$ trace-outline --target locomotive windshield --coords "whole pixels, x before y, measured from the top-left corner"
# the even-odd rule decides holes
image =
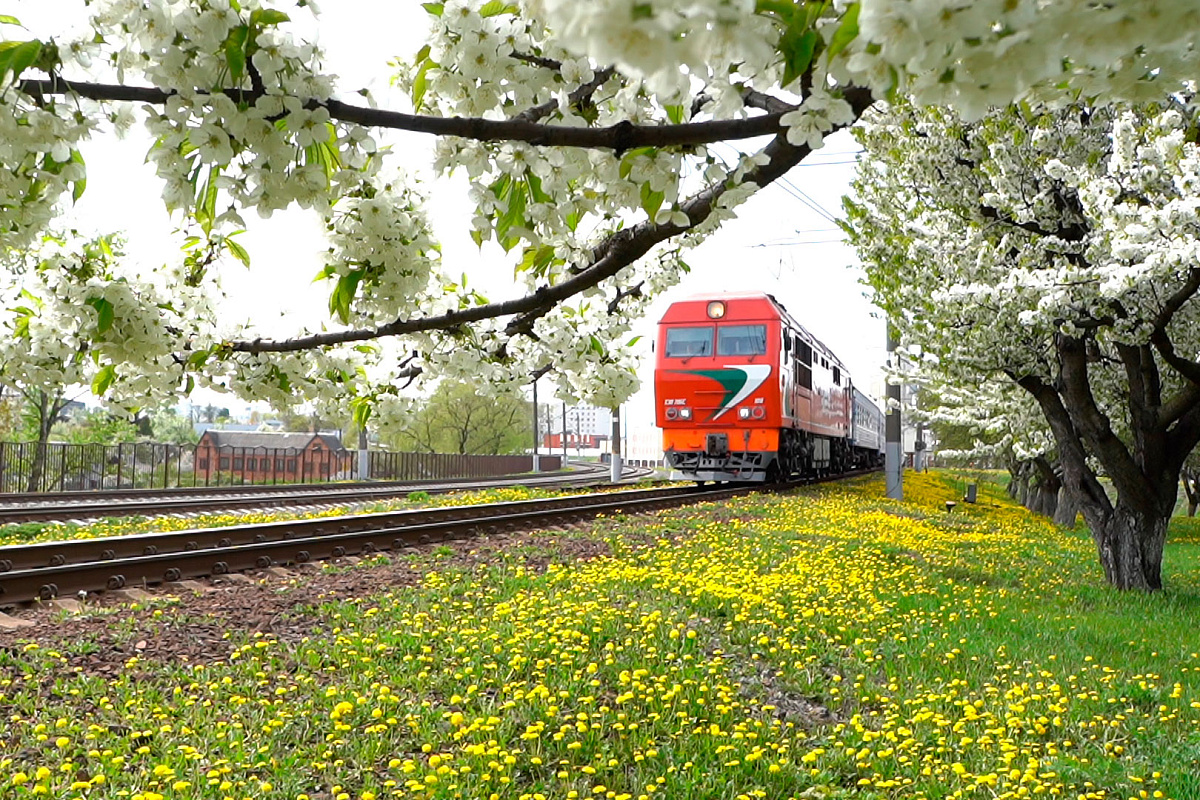
[[[672,327],[667,329],[665,356],[672,357],[712,356],[713,344],[713,327]]]
[[[766,346],[766,325],[731,325],[718,328],[717,351],[719,356],[765,355],[767,351]]]

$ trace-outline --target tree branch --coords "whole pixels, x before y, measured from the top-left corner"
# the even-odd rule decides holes
[[[577,87],[568,94],[569,105],[574,106],[588,99],[615,74],[615,68],[607,67],[596,72],[592,80]],[[520,120],[530,122],[538,122],[559,109],[559,102],[555,99],[551,99],[545,102],[530,108],[513,117],[514,120]]]
[[[480,141],[518,141],[540,146],[606,148],[621,152],[633,148],[647,146],[662,147],[705,144],[781,133],[780,112],[739,119],[692,122],[675,125],[636,125],[627,121],[604,127],[579,127],[548,125],[516,118],[508,120],[417,115],[352,105],[341,101],[309,99],[302,105],[307,109],[326,108],[332,119],[373,127],[393,129],[442,136],[455,136]],[[124,101],[163,105],[173,93],[150,87],[137,87],[109,84],[68,82],[59,78],[20,81],[20,90],[27,94],[73,94],[98,101]],[[236,101],[253,103],[267,94],[251,90],[227,89],[223,93]]]
[[[1109,419],[1099,407],[1092,392],[1088,372],[1086,346],[1082,339],[1059,334],[1055,340],[1061,366],[1060,380],[1062,398],[1070,416],[1081,436],[1091,445],[1090,449],[1097,457],[1120,494],[1130,497],[1136,507],[1154,507],[1157,501],[1156,494],[1147,480],[1146,473],[1133,457],[1126,446],[1113,431]]]
[[[1087,462],[1088,457],[1078,432],[1058,392],[1039,378],[1027,375],[1019,378],[1010,372],[1010,377],[1033,396],[1041,408],[1054,436],[1058,449],[1063,471],[1063,480],[1069,491],[1079,503],[1089,524],[1097,526],[1111,514],[1113,509],[1110,499]]]
[[[513,316],[504,333],[511,335],[530,331],[534,322],[560,302],[597,285],[647,253],[652,247],[697,225],[709,216],[716,202],[728,190],[724,182],[712,185],[683,203],[680,208],[690,219],[687,227],[670,223],[658,225],[649,219],[611,234],[594,249],[592,263],[570,278],[552,286],[543,286],[520,298],[447,312],[439,316],[416,319],[399,319],[378,327],[328,332],[278,341],[258,339],[230,343],[233,351],[250,353],[295,352],[326,346],[449,328],[499,317]],[[763,151],[768,157],[768,162],[745,173],[742,181],[763,187],[783,175],[811,152],[807,145],[793,146],[782,136],[777,136]],[[844,94],[857,119],[873,101],[870,89],[851,86]]]
[[[1154,333],[1164,332],[1176,313],[1200,290],[1200,267],[1193,267],[1188,272],[1188,277],[1184,284],[1168,298],[1159,314],[1154,318]]]

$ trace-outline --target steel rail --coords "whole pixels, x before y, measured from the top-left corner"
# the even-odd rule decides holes
[[[506,508],[488,515],[409,525],[385,525],[373,528],[213,547],[15,570],[0,574],[0,606],[13,605],[86,591],[145,586],[283,565],[292,565],[352,555],[363,555],[472,536],[540,526],[602,515],[641,512],[680,505],[697,500],[721,499],[762,490],[755,485],[711,490],[689,487],[616,493],[625,496],[614,499],[613,493],[561,499],[554,507],[520,511]]]
[[[0,583],[6,578],[5,573],[96,561],[109,561],[140,556],[188,552],[323,535],[398,528],[482,518],[499,514],[518,514],[618,501],[624,498],[643,499],[677,496],[700,491],[697,487],[665,487],[496,503],[343,515],[311,519],[288,520],[217,527],[0,546]]]
[[[282,538],[270,540],[263,533],[263,526],[245,526],[238,539],[250,535],[254,540],[235,545],[231,528],[217,529],[212,533],[227,535],[211,547],[189,546],[188,532],[171,547],[182,545],[183,550],[165,553],[144,550],[153,534],[136,537],[111,537],[106,541],[114,546],[119,539],[139,539],[143,553],[129,557],[56,564],[0,572],[0,607],[88,591],[152,585],[282,565],[292,565],[351,555],[362,555],[507,530],[525,529],[606,514],[642,512],[764,491],[779,491],[807,484],[846,479],[869,471],[799,481],[776,486],[747,485],[711,488],[682,487],[597,494],[538,501],[470,506],[470,512],[479,515],[402,524],[403,513],[371,515],[392,520],[376,519],[354,531],[340,527],[321,533],[292,523],[290,539],[286,523],[270,523]],[[90,541],[93,548],[99,540],[79,540],[75,545]],[[349,525],[344,517],[338,525]]]
[[[607,482],[607,471],[587,470],[572,473],[516,476],[498,479],[429,483],[397,483],[381,487],[377,484],[347,489],[338,486],[317,488],[310,485],[303,491],[256,493],[240,496],[196,497],[178,493],[149,499],[136,498],[127,500],[120,495],[102,499],[92,498],[85,502],[65,502],[36,505],[0,507],[0,525],[34,521],[49,521],[138,515],[147,516],[162,514],[289,506],[363,502],[393,498],[415,491],[425,491],[431,494],[519,485],[548,486],[594,485]]]

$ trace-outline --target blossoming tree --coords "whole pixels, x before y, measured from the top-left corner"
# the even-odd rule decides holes
[[[876,298],[907,339],[927,353],[926,366],[958,386],[1000,379],[1020,386],[1037,404],[1054,437],[1067,489],[1090,527],[1107,579],[1120,588],[1158,589],[1167,524],[1175,505],[1181,468],[1200,438],[1200,317],[1200,216],[1200,148],[1197,144],[1197,108],[1186,94],[1150,106],[1096,108],[1076,105],[1038,112],[1026,105],[992,112],[970,124],[951,111],[898,105],[869,117],[860,133],[869,154],[855,183],[860,200],[848,203],[851,235],[865,263]],[[1101,473],[1111,480],[1115,501],[1098,479]]]
[[[410,93],[412,110],[382,110],[325,71],[320,51],[293,33],[313,4],[303,0],[96,0],[84,36],[24,39],[14,17],[0,17],[0,209],[0,247],[26,247],[87,184],[80,142],[142,120],[156,140],[150,158],[163,184],[163,202],[192,222],[195,251],[172,283],[200,301],[212,287],[213,257],[251,259],[229,239],[247,211],[265,215],[292,205],[315,209],[324,218],[331,246],[322,276],[330,284],[330,327],[269,341],[197,323],[178,302],[189,325],[157,329],[143,344],[154,354],[172,351],[170,361],[135,353],[112,370],[141,373],[158,391],[186,386],[189,378],[280,403],[302,393],[322,401],[351,395],[361,416],[405,408],[392,387],[418,373],[469,377],[482,384],[521,380],[551,366],[563,392],[610,407],[637,386],[621,341],[649,298],[687,270],[682,257],[748,197],[802,161],[831,132],[852,124],[874,100],[906,90],[926,102],[950,101],[975,113],[988,104],[1071,91],[1158,97],[1195,73],[1198,57],[1190,36],[1200,19],[1194,4],[1173,3],[1148,16],[1137,2],[921,0],[703,0],[686,4],[661,0],[454,0],[425,3],[431,22],[429,43],[395,77]],[[462,267],[442,264],[415,182],[382,144],[393,129],[437,137],[435,170],[467,172],[475,205],[471,230],[508,251],[522,292],[491,302],[455,279]],[[386,352],[414,353],[382,374],[365,369]],[[724,161],[709,149],[716,142],[742,142],[743,157]]]

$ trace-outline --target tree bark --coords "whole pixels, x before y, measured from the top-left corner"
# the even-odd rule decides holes
[[[1200,506],[1200,474],[1190,469],[1184,469],[1182,476],[1182,481],[1187,501],[1187,513],[1189,517],[1194,517],[1198,506]]]
[[[1057,507],[1053,517],[1056,523],[1071,530],[1075,528],[1079,511],[1079,503],[1073,498],[1069,489],[1064,484],[1059,491]]]
[[[26,491],[32,493],[40,491],[46,467],[50,434],[57,417],[65,404],[62,396],[52,396],[42,392],[37,392],[36,396],[30,399],[38,412],[38,435]]]
[[[1161,569],[1169,517],[1156,513],[1141,512],[1118,500],[1116,509],[1103,524],[1091,523],[1092,535],[1097,547],[1106,578],[1113,587],[1123,590],[1155,591],[1162,588]]]

